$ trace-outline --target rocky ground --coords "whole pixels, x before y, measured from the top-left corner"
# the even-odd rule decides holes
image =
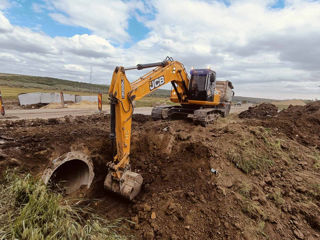
[[[130,202],[103,190],[103,181],[106,174],[105,163],[111,160],[111,144],[109,140],[109,115],[96,115],[81,117],[69,117],[45,120],[0,121],[0,171],[16,166],[39,177],[48,162],[63,154],[72,150],[81,150],[92,157],[95,167],[95,179],[90,191],[78,193],[83,199],[83,207],[92,208],[103,217],[112,219],[123,218],[130,220],[125,224],[123,231],[129,238],[146,239],[320,239],[320,233],[320,101],[305,106],[291,107],[280,112],[262,113],[271,116],[257,119],[255,111],[241,119],[236,115],[223,118],[205,128],[183,120],[167,121],[152,121],[148,116],[134,115],[131,160],[133,170],[142,174],[144,181],[142,192],[134,201]]]

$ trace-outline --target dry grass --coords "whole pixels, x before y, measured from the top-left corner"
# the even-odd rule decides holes
[[[136,100],[135,107],[152,107],[162,105],[171,105],[175,104],[171,102],[169,97],[166,98],[162,97],[153,97],[147,96],[143,98],[137,101]]]
[[[274,192],[268,195],[268,198],[274,201],[274,202],[277,207],[281,207],[285,202],[285,201],[282,196],[281,191],[280,189],[275,189]]]
[[[318,201],[320,201],[320,184],[318,183],[312,183],[311,186],[311,191],[309,191],[309,195],[311,195],[311,197]]]
[[[264,171],[265,171],[274,164],[273,160],[272,160],[265,156],[260,154],[253,150],[251,152],[248,148],[243,151],[235,152],[237,151],[231,150],[228,154],[228,159],[232,162],[240,169],[245,173],[248,174],[255,170]]]
[[[116,228],[118,224],[108,222],[91,213],[87,212],[73,206],[69,205],[67,201],[63,199],[61,195],[49,191],[44,184],[34,179],[29,175],[24,177],[20,177],[12,173],[7,173],[4,180],[0,186],[0,239],[24,239],[32,240],[53,239],[51,240],[60,239],[125,239],[116,233]],[[86,216],[85,220],[82,216]]]
[[[315,152],[313,157],[312,155],[311,157],[313,160],[313,167],[318,170],[320,169],[320,154],[319,152]]]
[[[239,193],[244,197],[248,199],[250,198],[250,193],[252,189],[252,185],[250,183],[246,182],[241,182],[239,190]]]
[[[242,212],[248,216],[249,217],[255,220],[260,219],[265,219],[265,215],[263,211],[259,205],[255,202],[248,199],[245,199],[242,203],[242,209],[241,207]]]

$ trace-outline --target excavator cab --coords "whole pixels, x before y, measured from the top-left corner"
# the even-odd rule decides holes
[[[209,69],[194,69],[190,70],[191,78],[189,86],[189,100],[208,101],[213,101],[214,97],[214,91],[216,83],[216,73],[213,71]]]

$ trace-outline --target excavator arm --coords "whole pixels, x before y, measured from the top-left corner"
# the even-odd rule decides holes
[[[147,64],[138,64],[137,66],[128,68],[120,67],[116,67],[113,74],[109,92],[111,111],[111,130],[110,137],[112,141],[113,155],[113,161],[108,164],[109,172],[105,181],[104,186],[111,191],[119,193],[130,200],[134,198],[140,191],[143,180],[141,175],[130,171],[130,152],[132,124],[133,104],[133,100],[138,100],[158,89],[160,87],[170,82],[180,103],[188,102],[188,93],[189,79],[184,67],[180,62],[168,58],[162,62]],[[124,72],[135,69],[139,70],[154,67],[154,69],[130,84]]]

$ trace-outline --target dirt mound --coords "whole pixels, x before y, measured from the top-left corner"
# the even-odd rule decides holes
[[[318,181],[320,172],[320,151],[303,145],[274,128],[264,127],[265,121],[250,120],[241,121],[231,116],[205,128],[183,121],[149,121],[149,117],[134,115],[131,158],[132,170],[141,173],[144,179],[143,190],[133,202],[129,202],[103,189],[103,182],[107,173],[106,162],[111,160],[111,144],[109,138],[109,116],[101,115],[94,115],[87,117],[70,117],[46,120],[14,121],[0,122],[0,171],[9,166],[19,166],[24,171],[39,175],[48,162],[69,151],[82,151],[91,156],[95,167],[95,179],[89,192],[81,192],[79,197],[85,197],[82,207],[91,207],[103,217],[110,218],[127,218],[131,220],[123,231],[139,239],[316,239],[320,238],[320,186]],[[314,106],[310,106],[307,111],[314,112]],[[257,125],[249,125],[249,121],[254,121]]]
[[[290,105],[287,109],[281,111],[275,118],[265,121],[264,125],[268,127],[275,127],[284,133],[292,139],[296,139],[301,143],[305,145],[312,146],[316,146],[320,149],[320,101],[316,101],[308,104],[304,106],[294,106]]]
[[[288,105],[303,106],[307,104],[302,100],[295,99],[291,100],[287,100],[275,101],[271,103],[277,106],[290,106]]]
[[[149,116],[141,114],[134,114],[132,117],[133,121],[140,123],[144,123],[148,121],[151,121],[152,120],[151,116]]]
[[[262,119],[269,118],[274,116],[278,113],[278,109],[275,105],[268,103],[263,103],[261,104],[253,107],[249,107],[249,109],[240,113],[239,116],[239,118],[251,118]]]

